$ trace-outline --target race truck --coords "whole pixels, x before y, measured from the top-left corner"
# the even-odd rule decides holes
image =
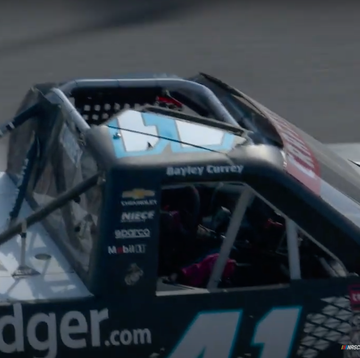
[[[12,357],[54,357],[210,358],[252,357],[257,358],[332,358],[356,356],[360,341],[360,204],[359,149],[356,144],[328,146],[320,143],[272,111],[238,90],[211,76],[202,73],[186,79],[170,75],[129,76],[121,79],[87,79],[36,85],[28,92],[14,118],[1,126],[0,227],[0,353]]]

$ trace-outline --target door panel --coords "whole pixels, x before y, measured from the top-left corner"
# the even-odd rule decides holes
[[[69,358],[105,356],[110,358],[115,357],[152,358],[156,357],[175,358],[236,358],[241,357],[264,358],[313,358],[343,358],[342,344],[360,343],[351,341],[357,332],[357,327],[351,325],[354,316],[351,310],[347,293],[348,285],[357,279],[339,279],[330,284],[326,281],[300,282],[284,288],[271,287],[237,291],[206,294],[164,296],[126,295],[120,301],[116,298],[82,300],[41,304],[17,304],[0,307],[0,352],[13,357],[65,357]]]
[[[276,357],[281,358],[299,357],[310,358],[314,357],[323,358],[342,357],[341,345],[351,344],[356,328],[352,323],[354,317],[347,294],[348,279],[342,279],[330,286],[326,280],[302,282],[286,288],[269,287],[235,292],[165,297],[159,297],[164,316],[169,317],[178,317],[177,319],[169,318],[162,338],[170,342],[166,358],[188,357],[203,358],[222,357],[226,358],[241,357],[268,358]],[[172,307],[168,313],[163,312],[167,306]]]

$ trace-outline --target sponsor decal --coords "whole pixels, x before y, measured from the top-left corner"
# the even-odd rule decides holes
[[[350,287],[349,285],[349,290],[350,304],[353,311],[360,311],[360,285],[351,285]]]
[[[121,223],[135,223],[144,222],[147,220],[151,220],[154,218],[155,212],[156,211],[139,211],[137,212],[123,212],[121,216]]]
[[[157,201],[155,200],[131,200],[129,201],[121,201],[122,206],[153,206],[157,204]]]
[[[41,357],[52,358],[56,358],[58,351],[58,346],[65,346],[70,349],[84,349],[88,347],[106,347],[117,346],[146,345],[152,343],[152,336],[151,332],[148,328],[136,329],[124,329],[114,330],[106,334],[101,329],[101,324],[105,321],[109,320],[109,312],[107,308],[100,310],[91,310],[88,312],[82,312],[74,310],[61,314],[54,312],[45,313],[43,312],[36,313],[31,316],[25,321],[21,304],[16,302],[13,306],[13,313],[3,315],[0,319],[0,352],[6,354],[25,352],[27,357],[39,357],[39,352],[42,352]],[[31,355],[31,349],[35,351]]]
[[[148,229],[127,229],[129,230],[124,229],[122,230],[115,230],[115,238],[118,239],[125,239],[144,238],[150,238],[151,234],[150,230]]]
[[[149,197],[153,197],[155,196],[155,192],[150,190],[140,189],[134,189],[130,191],[124,191],[122,194],[122,198],[126,198],[135,200],[148,198]]]
[[[121,202],[122,206],[145,206],[156,205],[157,201],[154,199],[147,199],[155,196],[155,192],[151,190],[141,189],[133,189],[129,191],[124,191],[122,194],[122,199],[130,199],[128,200],[122,200]]]
[[[111,121],[109,131],[117,158],[142,156],[159,155],[169,149],[174,153],[192,153],[207,152],[208,150],[219,151],[228,151],[232,149],[236,136],[232,134],[220,129],[205,125],[194,123],[186,122],[157,114],[151,113],[141,113],[134,111],[127,111]],[[131,129],[131,131],[120,129],[120,137],[118,136],[119,130],[115,128],[124,128]]]
[[[130,265],[127,271],[127,275],[126,275],[124,280],[127,285],[131,286],[136,284],[144,274],[143,270],[135,263],[134,263]]]
[[[166,170],[166,176],[178,176],[185,177],[191,175],[195,175],[200,176],[204,174],[204,173],[209,174],[216,174],[237,173],[241,173],[243,169],[243,165],[232,165],[220,166],[209,165],[205,166],[199,166],[193,167],[195,166],[173,167],[168,167]]]
[[[116,246],[108,246],[108,252],[110,255],[117,254],[145,254],[146,252],[146,245],[144,244],[138,244],[134,245],[123,245],[118,247]]]
[[[251,99],[263,113],[267,116],[278,132],[284,144],[284,150],[286,157],[286,171],[318,195],[320,192],[320,169],[319,164],[312,151],[300,133],[287,121],[259,103]]]

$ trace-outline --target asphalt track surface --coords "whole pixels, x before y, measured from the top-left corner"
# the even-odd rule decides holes
[[[128,72],[168,72],[186,76],[201,71],[210,73],[232,84],[265,104],[320,140],[326,142],[360,142],[359,122],[360,118],[360,2],[347,0],[337,1],[266,2],[252,1],[209,1],[187,0],[179,1],[145,0],[119,1],[112,0],[64,1],[58,3],[54,1],[45,3],[26,2],[2,1],[0,8],[0,94],[1,122],[10,118],[29,87],[35,83],[85,77],[117,77]]]

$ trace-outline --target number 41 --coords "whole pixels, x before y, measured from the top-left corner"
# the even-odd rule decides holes
[[[199,314],[190,325],[182,338],[175,348],[167,358],[231,358],[238,338],[238,330],[240,326],[243,313],[243,310],[231,311],[209,312],[204,312]],[[296,335],[298,323],[301,313],[301,307],[289,307],[272,309],[256,323],[251,345],[261,346],[260,353],[258,358],[289,358],[293,347],[293,340]]]

